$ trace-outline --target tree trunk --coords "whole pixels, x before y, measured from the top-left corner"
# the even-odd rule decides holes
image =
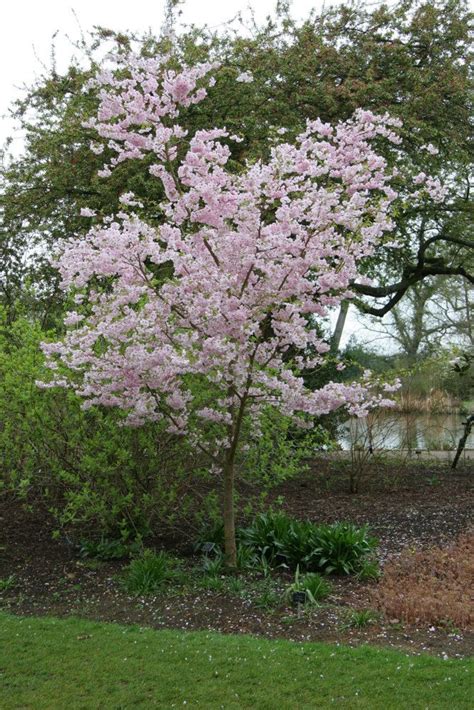
[[[331,340],[331,353],[335,354],[338,352],[347,315],[349,308],[349,301],[346,300],[341,303],[337,321]]]
[[[237,565],[237,557],[235,531],[234,489],[234,457],[231,450],[226,458],[223,471],[224,477],[223,519],[224,521],[224,537],[225,563],[228,568],[235,568]]]
[[[474,424],[474,414],[468,416],[466,422],[464,422],[465,429],[463,434],[460,439],[455,457],[452,464],[452,469],[455,469],[462,453],[464,449],[472,427]]]
[[[239,407],[236,417],[232,407],[230,412],[232,423],[228,426],[229,448],[226,450],[223,469],[224,487],[223,495],[224,541],[225,564],[228,568],[235,569],[237,566],[237,556],[235,528],[234,491],[235,467],[235,461],[239,443],[242,424],[248,397],[248,393],[251,383],[251,370],[256,349],[251,360],[251,367],[247,379],[245,394],[241,397]],[[232,395],[231,389],[228,395]]]

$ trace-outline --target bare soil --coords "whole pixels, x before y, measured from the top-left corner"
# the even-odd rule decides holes
[[[259,575],[241,576],[241,590],[213,590],[181,586],[151,597],[137,598],[126,595],[118,579],[128,560],[104,562],[80,559],[76,550],[61,539],[53,539],[54,525],[46,511],[33,510],[13,496],[4,494],[0,499],[0,581],[13,576],[14,582],[0,593],[0,608],[19,615],[79,616],[92,619],[163,628],[215,630],[226,633],[247,633],[270,637],[352,644],[368,643],[401,648],[413,653],[429,652],[446,657],[474,655],[474,630],[455,628],[447,621],[436,626],[403,624],[399,619],[381,618],[361,628],[350,627],[351,612],[374,608],[374,583],[361,583],[352,578],[333,578],[333,592],[324,605],[297,611],[282,598],[272,608],[262,608]],[[347,493],[347,472],[344,463],[322,459],[312,464],[311,471],[275,488],[272,498],[284,497],[283,507],[291,514],[317,522],[349,521],[359,524],[368,524],[379,541],[378,555],[382,565],[408,549],[418,550],[436,545],[447,545],[473,526],[474,470],[466,466],[454,473],[440,465],[411,466],[377,465],[368,466],[360,494]],[[275,589],[282,593],[291,577],[280,575],[275,577]],[[170,541],[157,538],[148,544],[155,547],[170,546]],[[191,571],[198,560],[188,556],[184,564]]]

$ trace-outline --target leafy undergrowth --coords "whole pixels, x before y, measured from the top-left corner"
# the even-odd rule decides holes
[[[398,559],[387,564],[382,579],[373,595],[378,608],[388,616],[411,623],[449,624],[464,629],[474,629],[474,531],[460,536],[457,541],[446,547],[436,547],[416,552],[405,551]]]
[[[360,568],[355,575],[330,578],[333,589],[329,597],[318,604],[307,604],[300,610],[285,598],[285,590],[294,582],[295,572],[281,568],[271,569],[266,557],[257,555],[261,570],[252,570],[254,551],[241,545],[240,572],[236,575],[225,575],[215,550],[190,558],[174,538],[157,538],[146,542],[154,551],[165,550],[175,559],[170,561],[169,572],[151,595],[142,596],[135,591],[127,591],[124,578],[136,552],[125,545],[98,538],[95,545],[73,550],[67,540],[53,538],[54,523],[45,509],[30,509],[12,495],[0,496],[0,607],[17,615],[66,617],[77,616],[94,620],[139,625],[158,629],[199,630],[303,641],[357,644],[366,643],[447,657],[466,657],[474,654],[474,631],[462,631],[453,624],[406,623],[393,613],[387,617],[376,610],[373,595],[379,573],[371,553],[362,558]],[[390,560],[404,549],[422,549],[439,545],[445,547],[470,528],[474,508],[473,477],[469,469],[453,474],[438,467],[413,466],[404,470],[391,464],[366,481],[369,492],[356,496],[347,494],[345,472],[338,469],[339,464],[320,460],[312,473],[288,481],[274,493],[285,497],[285,514],[294,518],[332,525],[338,520],[349,520],[359,528],[367,524],[380,541],[376,556],[386,570]],[[280,564],[282,550],[278,549],[276,563]],[[0,670],[4,663],[0,645]],[[147,566],[137,573],[148,575]]]
[[[332,524],[315,524],[308,520],[299,520],[282,512],[270,512],[257,515],[250,526],[240,532],[243,544],[248,546],[257,553],[260,558],[265,558],[270,565],[281,564],[292,570],[300,569],[308,571],[350,575],[359,571],[363,562],[377,545],[377,540],[369,535],[367,526],[358,527],[348,522],[336,522]]]
[[[0,614],[0,648],[9,653],[1,653],[2,683],[0,690],[0,704],[3,710],[18,708],[91,708],[108,707],[169,708],[181,706],[213,708],[255,708],[262,710],[276,708],[325,708],[341,706],[353,708],[439,708],[454,707],[460,710],[471,707],[471,674],[474,667],[473,660],[443,660],[424,655],[413,656],[389,650],[378,650],[367,646],[358,648],[223,635],[213,633],[162,631],[70,619],[62,620],[51,618],[19,618]]]

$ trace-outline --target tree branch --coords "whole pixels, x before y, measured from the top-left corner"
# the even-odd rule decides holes
[[[447,275],[454,275],[461,276],[468,280],[470,283],[474,284],[474,275],[470,274],[462,267],[451,267],[440,265],[431,265],[418,268],[406,269],[403,278],[397,283],[385,286],[374,286],[356,283],[352,285],[353,290],[358,294],[375,298],[382,298],[393,294],[392,298],[382,307],[372,307],[362,301],[357,301],[358,307],[365,313],[381,317],[391,310],[401,299],[408,289],[412,286],[425,278],[430,276]]]

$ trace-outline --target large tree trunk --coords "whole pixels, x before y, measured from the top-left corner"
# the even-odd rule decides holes
[[[237,565],[237,557],[235,531],[234,489],[234,457],[231,450],[226,458],[223,471],[224,477],[223,519],[224,523],[225,563],[228,568],[235,568]]]

